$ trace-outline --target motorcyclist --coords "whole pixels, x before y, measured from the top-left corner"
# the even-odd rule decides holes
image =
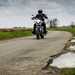
[[[38,15],[37,13],[35,17],[32,17],[32,19],[38,19],[43,21],[42,25],[44,28],[44,33],[46,34],[47,33],[46,28],[45,18],[46,19],[47,19],[49,18],[45,15],[47,14],[44,14],[42,9],[38,10]],[[36,25],[35,23],[33,29],[32,33],[35,34]]]

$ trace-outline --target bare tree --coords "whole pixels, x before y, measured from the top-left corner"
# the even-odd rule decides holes
[[[56,18],[52,20],[50,20],[50,28],[56,28],[58,23],[58,19]]]
[[[53,20],[50,20],[50,28],[53,28]]]
[[[53,27],[56,28],[58,23],[58,19],[56,18],[54,19],[53,20]]]
[[[71,22],[70,27],[73,27],[71,28],[75,27],[75,22]]]

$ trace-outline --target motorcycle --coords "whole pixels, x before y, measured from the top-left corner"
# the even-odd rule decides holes
[[[42,25],[43,21],[39,20],[40,19],[35,19],[34,22],[35,26],[36,24],[35,32],[36,38],[38,39],[42,38],[40,39],[44,39],[44,27]]]

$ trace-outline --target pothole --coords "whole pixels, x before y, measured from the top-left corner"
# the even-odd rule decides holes
[[[60,68],[75,68],[75,38],[73,38],[70,42],[70,46],[66,49],[68,50],[64,50],[67,51],[63,53],[63,51],[59,56],[59,54],[54,56],[50,58],[49,62],[50,66]],[[50,62],[51,60],[51,64]]]
[[[75,53],[73,52],[67,52],[69,53],[65,53],[61,55],[53,60],[52,64],[50,64],[51,66],[59,68],[75,68]]]
[[[69,50],[74,51],[75,51],[75,44],[73,47],[72,44],[69,48]]]
[[[72,39],[71,41],[71,45],[69,46],[68,50],[73,51],[75,51],[75,39]]]

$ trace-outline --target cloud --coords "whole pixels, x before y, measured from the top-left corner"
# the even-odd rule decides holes
[[[58,18],[61,22],[61,23],[65,24],[69,24],[74,18],[75,20],[74,16],[75,18],[75,8],[74,10],[75,6],[75,1],[73,0],[0,0],[0,22],[2,17],[3,17],[5,22],[6,22],[5,19],[7,18],[8,20],[8,17],[10,21],[10,18],[13,24],[18,23],[18,21],[16,19],[14,22],[15,17],[13,20],[12,18],[13,16],[18,17],[18,16],[22,16],[23,18],[21,18],[20,20],[18,19],[20,21],[22,19],[21,24],[23,22],[24,23],[24,17],[28,20],[26,23],[28,22],[29,23],[28,21],[29,21],[30,18],[32,14],[35,15],[36,14],[38,9],[42,8],[46,14],[47,14],[50,19],[53,18]],[[16,20],[17,22],[15,22]],[[2,20],[3,22],[3,19]]]
[[[75,15],[75,0],[53,0],[55,3],[55,1],[61,5],[63,8],[64,6],[64,10],[68,13],[72,15]],[[50,0],[48,0],[48,1],[49,1]]]

